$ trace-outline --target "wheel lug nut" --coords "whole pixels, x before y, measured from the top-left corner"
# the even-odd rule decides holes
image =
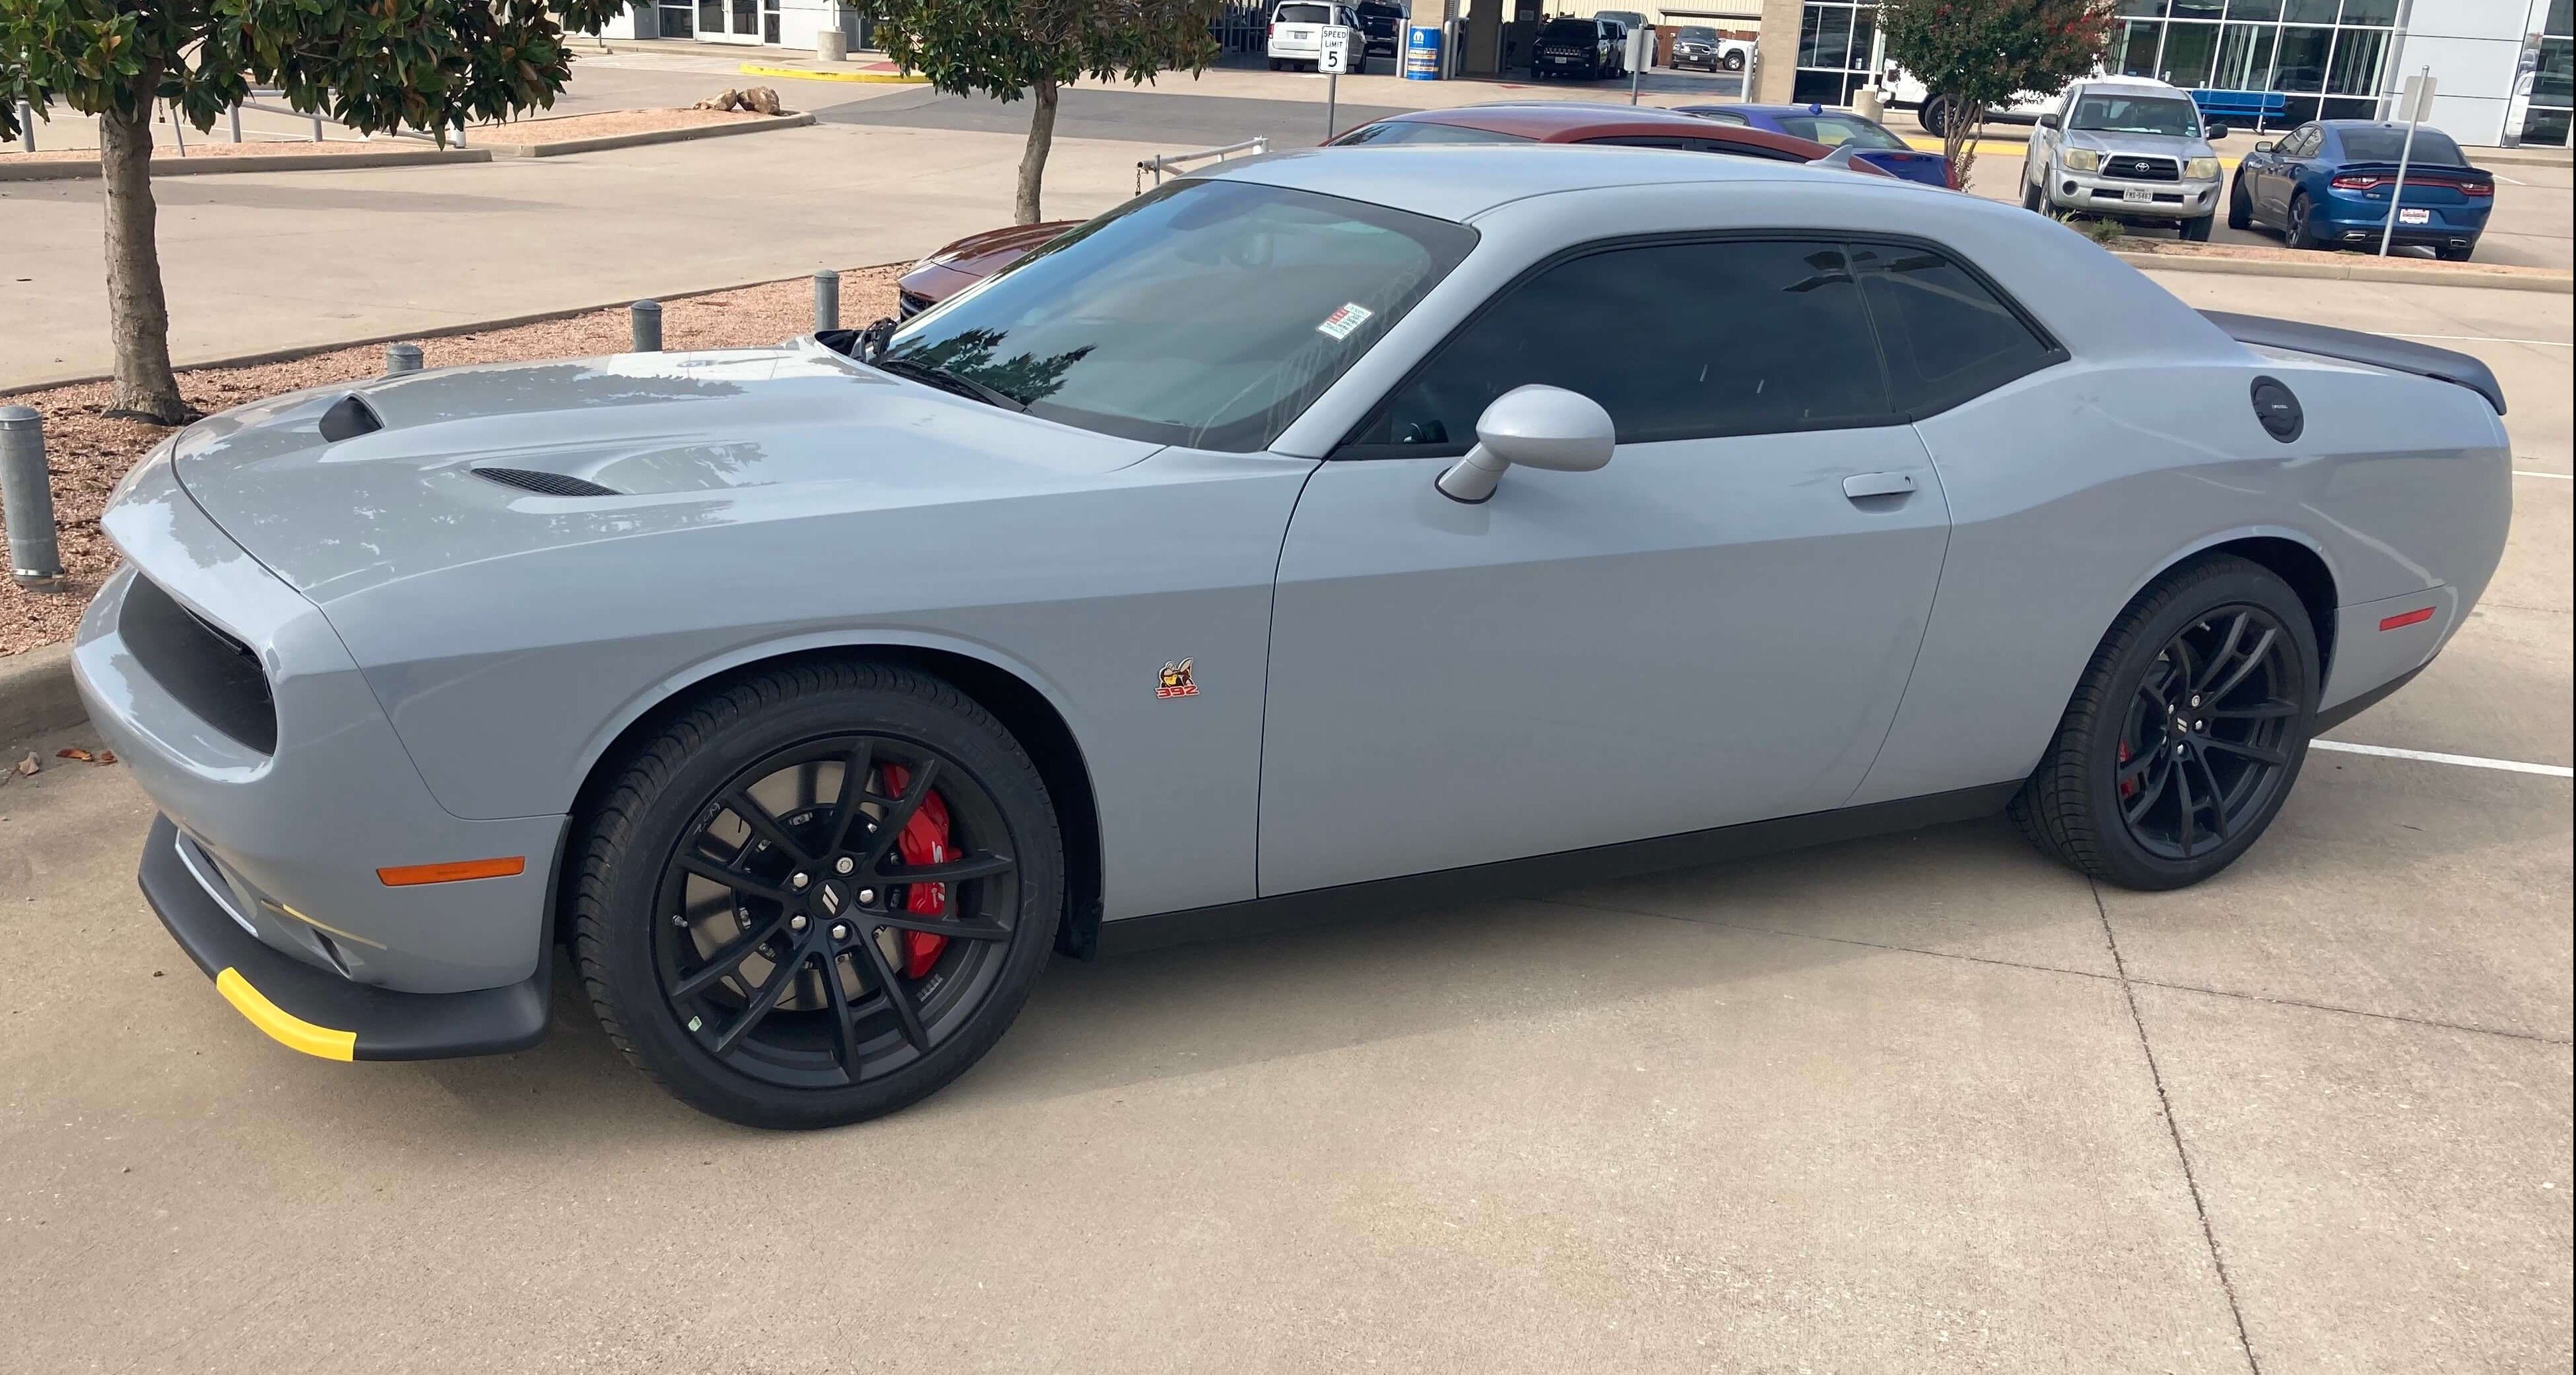
[[[831,938],[836,941],[846,941],[850,936],[850,927],[844,923],[835,923],[830,931]]]
[[[2190,698],[2190,705],[2194,707],[2200,706],[2202,702],[2202,697],[2195,695]]]
[[[791,875],[789,881],[790,889],[801,890],[807,887],[810,881],[808,875],[799,872]]]
[[[2176,744],[2174,753],[2178,756],[2186,754],[2187,746],[2181,744]]]
[[[864,904],[876,901],[876,890],[862,888],[856,895],[857,901]]]
[[[855,869],[855,862],[853,858],[845,855],[836,860],[834,868],[838,874],[849,875]]]
[[[809,919],[801,913],[791,917],[788,924],[791,931],[803,932],[809,926]]]

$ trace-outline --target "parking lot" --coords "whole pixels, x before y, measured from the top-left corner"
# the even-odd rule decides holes
[[[516,1057],[410,1065],[331,1065],[274,1046],[232,1013],[160,930],[131,878],[149,807],[121,769],[53,760],[0,787],[0,931],[31,957],[1,969],[0,1316],[10,1370],[1129,1368],[1134,1369],[2429,1371],[2566,1369],[2570,1333],[2571,439],[2566,296],[2205,276],[2167,279],[2190,300],[2434,339],[2489,359],[2508,389],[2520,479],[2506,564],[2455,645],[2410,689],[2335,732],[2339,741],[2557,768],[2557,774],[2319,750],[2273,834],[2216,882],[2164,896],[2100,888],[2043,861],[1998,820],[1576,891],[1084,965],[1060,959],[997,1052],[946,1092],[888,1121],[816,1135],[762,1135],[697,1116],[627,1069],[562,982],[549,1041]]]

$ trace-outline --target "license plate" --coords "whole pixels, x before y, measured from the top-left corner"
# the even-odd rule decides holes
[[[2152,203],[2152,192],[2144,189],[2131,188],[2123,190],[2123,200],[2128,203]]]
[[[2425,225],[2430,223],[2430,213],[2428,209],[2414,208],[2400,208],[2398,215],[2398,222],[2407,225]]]

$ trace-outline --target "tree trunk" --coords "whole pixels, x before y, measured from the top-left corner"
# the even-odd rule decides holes
[[[152,147],[150,94],[157,80],[148,72],[136,79],[136,115],[129,117],[111,108],[99,118],[105,221],[105,248],[115,380],[106,414],[170,425],[192,418],[173,375],[167,347],[168,318],[156,248],[156,207],[148,170]]]
[[[1943,136],[1945,157],[1958,189],[1965,193],[1976,155],[1976,141],[1982,129],[1984,110],[1982,106],[1951,98]],[[1968,118],[1968,112],[1974,112],[1975,118]]]
[[[1033,224],[1041,220],[1041,188],[1045,165],[1051,146],[1058,105],[1058,85],[1051,79],[1041,78],[1035,85],[1029,134],[1018,176],[1015,203],[1016,223]]]

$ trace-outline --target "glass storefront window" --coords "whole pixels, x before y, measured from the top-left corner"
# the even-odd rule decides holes
[[[2524,50],[2525,71],[2517,77],[2518,85],[2527,83],[2528,93],[2520,128],[2521,144],[2566,147],[2571,141],[2571,106],[2576,104],[2576,32],[2576,15],[2571,0],[2549,0],[2539,41]]]
[[[2286,0],[2285,11],[2282,17],[2286,22],[2297,23],[2331,24],[2335,22],[2341,0]]]
[[[2379,92],[2382,63],[2389,31],[2347,28],[2338,32],[2328,75],[2327,90],[2330,94],[2355,95],[2375,95]]]
[[[2219,30],[2216,24],[2172,22],[2167,29],[2161,63],[2160,79],[2186,89],[2207,87],[2209,83]]]
[[[2210,85],[2218,90],[2259,91],[2272,89],[2272,58],[2277,29],[2269,24],[2231,23],[2225,27]]]
[[[1870,82],[1876,36],[1875,3],[1807,3],[1803,8],[1792,94],[1794,103],[1847,106],[1851,90]]]
[[[2334,32],[2331,28],[2285,26],[2279,32],[2273,89],[2286,92],[2316,92],[2323,89]]]

